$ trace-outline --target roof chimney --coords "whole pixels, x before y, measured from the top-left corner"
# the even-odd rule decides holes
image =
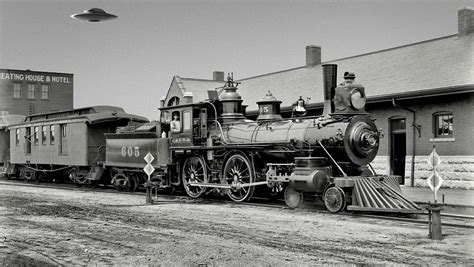
[[[306,67],[313,67],[321,64],[321,47],[319,46],[313,45],[310,45],[306,46]]]
[[[474,9],[470,7],[465,7],[463,8],[458,10],[458,36],[460,37],[468,35],[473,33],[474,31]]]
[[[216,81],[223,81],[224,83],[225,79],[224,72],[222,71],[214,71],[213,74],[213,80]]]

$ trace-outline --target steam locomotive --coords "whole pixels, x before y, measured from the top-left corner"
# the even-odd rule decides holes
[[[415,204],[405,199],[401,194],[399,186],[400,177],[376,175],[369,164],[377,154],[382,135],[365,109],[366,96],[364,86],[355,83],[355,74],[346,71],[343,84],[336,85],[337,65],[323,65],[324,91],[325,102],[323,114],[319,116],[307,116],[302,98],[295,104],[293,116],[285,120],[280,114],[280,102],[269,92],[258,102],[260,114],[254,122],[243,115],[242,100],[237,88],[239,84],[230,77],[221,89],[208,91],[209,99],[200,103],[185,102],[177,105],[160,108],[161,114],[160,123],[153,125],[148,124],[117,133],[106,133],[106,155],[104,167],[110,170],[113,182],[117,188],[127,188],[133,191],[141,182],[150,187],[170,189],[182,187],[191,198],[198,198],[204,194],[213,192],[225,194],[235,202],[249,201],[258,186],[266,188],[273,194],[283,193],[286,204],[292,208],[300,206],[306,194],[321,195],[328,211],[337,212],[345,209],[377,211],[383,210],[412,211],[419,209]],[[143,156],[149,152],[153,157],[152,165],[155,170],[148,178],[143,172]]]

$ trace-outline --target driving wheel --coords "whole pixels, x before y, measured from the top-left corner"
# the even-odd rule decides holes
[[[188,185],[191,183],[207,183],[207,172],[204,160],[201,157],[195,156],[187,159],[184,163],[182,173],[182,180],[184,188],[187,194],[192,198],[197,198],[203,194],[206,190],[206,187],[194,186]]]
[[[242,185],[254,182],[255,176],[252,165],[248,159],[244,156],[240,154],[234,154],[227,160],[224,168],[223,175],[224,182],[233,186],[227,190],[227,194],[231,200],[236,202],[240,202],[249,200],[252,196],[255,190],[255,186],[246,187],[242,187]]]

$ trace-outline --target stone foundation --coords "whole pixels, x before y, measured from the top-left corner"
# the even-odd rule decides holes
[[[469,189],[474,189],[474,156],[440,156],[441,160],[441,164],[438,167],[438,173],[444,181],[441,187],[444,188]],[[427,161],[428,155],[420,155],[415,157],[415,174],[414,185],[417,187],[428,187],[426,180],[433,173],[431,167]],[[377,156],[371,164],[377,174],[390,175],[390,156]],[[405,175],[405,185],[411,185],[411,155],[406,156]]]
[[[444,181],[441,187],[446,188],[474,189],[474,156],[444,156],[440,155],[441,163],[438,167],[438,173]],[[426,180],[428,178],[432,175],[433,171],[432,167],[427,163],[428,155],[424,156],[416,156],[415,161],[415,186],[424,187],[428,187]],[[406,156],[405,175],[405,184],[410,184],[411,156]]]

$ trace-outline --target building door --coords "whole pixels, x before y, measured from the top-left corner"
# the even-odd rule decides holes
[[[405,172],[406,143],[406,122],[405,118],[400,118],[396,119],[392,119],[390,122],[391,130],[391,152],[390,156],[391,172],[394,175],[399,175],[404,178]],[[401,179],[403,184],[404,179]]]

